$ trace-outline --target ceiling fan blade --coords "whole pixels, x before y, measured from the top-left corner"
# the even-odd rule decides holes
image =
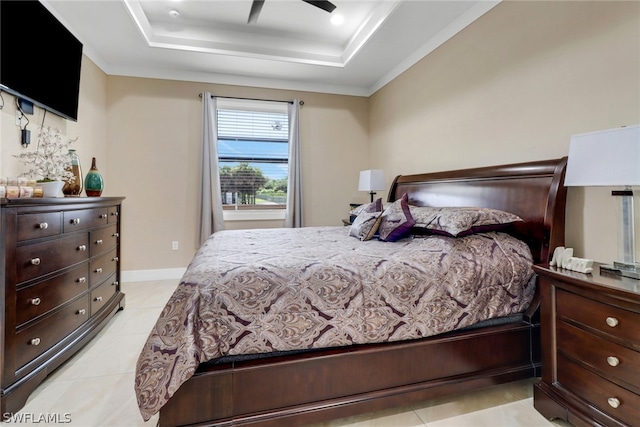
[[[247,23],[253,23],[257,21],[259,15],[264,4],[264,0],[253,0]]]
[[[330,13],[337,8],[334,4],[329,1],[323,0],[319,1],[309,0],[302,0],[305,2],[313,5]]]

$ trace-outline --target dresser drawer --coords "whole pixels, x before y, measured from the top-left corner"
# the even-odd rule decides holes
[[[569,358],[586,364],[595,369],[603,376],[637,389],[635,391],[640,392],[640,353],[604,339],[569,324],[559,321],[557,325],[557,340],[558,350]]]
[[[618,341],[623,341],[631,347],[636,349],[640,349],[640,314],[602,303],[586,298],[558,289],[556,296],[557,313],[558,317],[570,320],[594,329],[599,332],[609,335]]]
[[[609,415],[630,425],[637,425],[637,421],[640,420],[640,396],[614,384],[582,367],[581,367],[560,355],[558,357],[558,379],[561,385],[576,395],[590,403]]]
[[[88,234],[81,234],[72,236],[29,245],[20,246],[16,248],[16,255],[17,279],[18,283],[49,273],[54,272],[58,270],[85,260],[89,259],[88,240]]]
[[[56,235],[61,233],[61,219],[62,215],[61,212],[50,212],[48,213],[39,213],[18,215],[17,220],[17,240],[21,241]]]
[[[88,294],[78,299],[29,326],[16,333],[16,370],[46,351],[70,333],[77,328],[89,318],[89,297]]]
[[[108,208],[108,223],[110,224],[114,224],[118,222],[119,218],[119,210],[118,206],[113,206]]]
[[[106,228],[95,230],[90,232],[90,254],[92,257],[116,247],[118,242],[117,225],[113,225]]]
[[[100,284],[116,271],[118,261],[116,248],[108,252],[108,253],[90,261],[90,286],[93,287]]]
[[[103,225],[107,225],[108,217],[108,208],[91,208],[93,209],[88,209],[69,211],[65,211],[63,214],[63,231],[66,233],[97,227]]]
[[[91,315],[93,315],[99,311],[109,300],[116,292],[117,288],[116,275],[114,274],[103,283],[96,288],[91,291]]]
[[[72,299],[82,293],[88,290],[88,279],[89,267],[87,262],[79,267],[73,269],[68,272],[46,281],[37,283],[31,286],[18,290],[16,294],[16,325],[20,325],[42,315]]]

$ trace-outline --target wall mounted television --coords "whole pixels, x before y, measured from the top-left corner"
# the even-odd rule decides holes
[[[40,107],[64,118],[77,121],[78,102],[82,53],[82,44],[43,4],[36,0],[25,0],[21,1],[0,1],[0,90],[31,102]]]

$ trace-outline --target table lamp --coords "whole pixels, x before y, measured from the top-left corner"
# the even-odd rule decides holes
[[[640,280],[640,265],[637,261],[635,255],[634,199],[632,187],[640,185],[640,125],[624,127],[575,135],[571,137],[567,168],[565,179],[565,186],[620,186],[624,189],[612,191],[612,195],[619,198],[621,216],[620,219],[619,254],[622,258],[610,265],[602,265],[600,270]]]
[[[372,170],[368,170],[362,171],[360,173],[358,191],[366,191],[370,192],[372,203],[376,190],[382,190],[386,189],[384,174],[383,170],[376,169]]]

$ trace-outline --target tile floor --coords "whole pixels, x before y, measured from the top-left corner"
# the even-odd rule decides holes
[[[145,423],[139,414],[133,390],[135,366],[138,355],[163,306],[177,284],[176,280],[123,283],[123,291],[126,295],[126,307],[113,318],[94,340],[52,374],[31,396],[26,405],[7,425],[40,426],[53,424],[88,427],[107,426],[115,427],[156,426],[157,416]],[[570,426],[562,421],[548,422],[533,408],[532,395],[532,379],[512,383],[452,398],[432,400],[415,405],[324,423],[313,427],[403,427],[526,426]],[[31,417],[32,422],[18,422],[20,416]],[[54,417],[54,422],[43,422],[41,416]]]

